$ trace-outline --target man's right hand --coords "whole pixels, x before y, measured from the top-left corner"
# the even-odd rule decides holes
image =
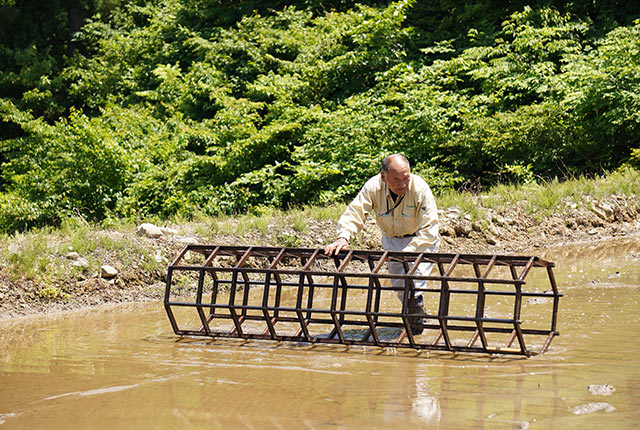
[[[344,249],[348,249],[349,245],[349,243],[346,238],[342,237],[339,237],[336,241],[330,244],[325,247],[325,255],[331,256],[332,255],[337,255],[340,251]]]

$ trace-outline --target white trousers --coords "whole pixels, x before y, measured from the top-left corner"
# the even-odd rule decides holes
[[[384,249],[388,251],[404,251],[411,241],[413,237],[394,237],[382,236],[381,242]],[[398,262],[387,262],[387,269],[390,274],[406,274],[402,263]],[[418,269],[413,273],[418,276],[428,276],[433,268],[434,263],[422,263],[418,267]],[[404,288],[404,280],[398,279],[392,279],[390,284],[394,287],[399,288]],[[426,286],[426,280],[414,280],[415,287],[422,288]],[[404,294],[404,290],[398,290],[397,293],[398,298],[402,303]],[[427,251],[430,252],[437,252],[438,244],[437,244]],[[414,297],[418,297],[422,296],[422,292],[417,291]],[[411,270],[412,266],[409,266],[409,270]]]

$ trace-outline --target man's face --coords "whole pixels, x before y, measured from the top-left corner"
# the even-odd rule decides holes
[[[400,196],[405,194],[408,188],[410,180],[410,171],[409,166],[404,163],[396,163],[391,165],[387,172],[382,172],[382,180],[387,183],[388,188],[394,193]]]

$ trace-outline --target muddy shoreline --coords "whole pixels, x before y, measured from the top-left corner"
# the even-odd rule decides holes
[[[170,232],[159,237],[151,237],[136,231],[98,230],[90,232],[104,240],[126,240],[127,248],[117,253],[99,247],[85,258],[111,265],[117,269],[117,275],[108,279],[94,269],[75,270],[69,258],[68,248],[58,247],[58,251],[46,257],[61,270],[61,275],[48,276],[47,286],[43,281],[11,273],[10,260],[0,261],[0,320],[86,308],[113,303],[161,301],[164,293],[166,267],[176,254],[188,243],[238,245],[283,246],[281,239],[284,235],[297,239],[295,246],[309,248],[322,247],[333,240],[335,235],[335,222],[327,220],[318,221],[309,219],[304,233],[286,227],[275,232],[270,228],[265,234],[253,229],[241,235],[212,233],[193,224],[173,225],[168,228]],[[536,255],[538,250],[578,243],[590,243],[640,234],[640,200],[636,197],[614,197],[605,202],[599,202],[581,207],[570,203],[552,216],[541,217],[525,213],[524,207],[512,207],[474,221],[456,207],[440,210],[441,253],[466,253]],[[370,219],[364,230],[350,243],[353,249],[380,249],[380,232]],[[3,245],[16,251],[27,244],[28,238],[23,237]],[[59,297],[49,297],[42,291],[61,291]],[[148,265],[149,259],[155,260],[154,264]]]

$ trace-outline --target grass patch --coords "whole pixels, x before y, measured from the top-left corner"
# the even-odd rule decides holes
[[[214,234],[219,233],[220,228],[220,224],[214,219],[209,219],[207,220],[201,220],[193,225],[194,229],[194,233],[199,236],[205,238],[210,237]]]
[[[94,252],[99,245],[99,244],[94,235],[91,227],[83,218],[77,217],[74,217],[63,220],[63,221],[58,234],[66,239],[62,242],[68,243],[72,250],[77,252],[82,255],[88,254]],[[64,250],[59,250],[60,254],[64,252]]]
[[[493,208],[493,209],[512,204],[517,200],[515,199],[516,193],[516,186],[511,185],[499,184],[494,187],[486,194],[483,200],[483,204],[488,208]]]
[[[264,235],[268,233],[270,223],[273,211],[260,215],[243,215],[236,217],[227,216],[219,217],[201,217],[196,221],[192,221],[185,224],[190,224],[197,235],[203,238],[208,238],[214,235],[241,235],[245,234],[251,230],[255,230]]]
[[[297,234],[282,232],[277,235],[277,241],[279,246],[288,247],[298,247],[301,242],[300,238]]]
[[[260,216],[254,216],[250,217],[250,221],[249,223],[251,228],[256,230],[263,235],[265,235],[268,233],[270,221],[270,217],[265,215]]]
[[[17,234],[6,239],[12,244],[7,247],[5,257],[9,266],[9,271],[12,275],[11,277],[14,281],[22,277],[33,280],[40,279],[46,273],[50,265],[50,255],[53,251],[49,245],[50,229],[46,228],[41,230],[37,230],[24,234]]]
[[[138,224],[134,223],[133,220],[126,218],[120,218],[110,217],[103,220],[100,224],[100,228],[104,230],[114,230],[122,232],[134,232],[136,229]]]
[[[214,219],[210,224],[212,231],[216,234],[229,235],[234,234],[235,230],[235,224],[228,218],[224,219]],[[197,233],[202,236],[202,231],[198,229]]]
[[[167,265],[167,263],[161,259],[156,259],[156,257],[152,255],[148,254],[143,254],[143,258],[141,259],[140,266],[141,269],[146,272],[153,272],[158,271],[164,269]]]
[[[536,218],[548,216],[558,208],[562,200],[563,194],[561,188],[557,186],[558,182],[555,179],[551,184],[545,184],[531,183],[522,188],[522,192],[521,193],[523,200],[527,202],[526,208],[527,212],[533,214]]]
[[[49,301],[67,301],[71,296],[67,293],[63,292],[60,288],[51,286],[46,287],[41,289],[36,293],[38,297],[42,300]]]
[[[628,195],[637,195],[640,191],[640,171],[629,167],[621,168],[608,175],[598,178],[593,185],[599,197],[601,198],[607,195],[613,195],[617,194]]]
[[[459,192],[449,189],[442,192],[442,193],[435,197],[438,208],[445,209],[452,207],[455,207],[470,215],[473,220],[480,219],[484,216],[486,212],[482,206],[479,205],[479,197],[468,192]]]
[[[308,230],[308,217],[305,210],[293,210],[289,215],[290,223],[294,230],[300,233],[306,233]]]
[[[317,221],[327,220],[332,221],[337,221],[345,211],[347,204],[336,204],[338,203],[328,206],[308,207],[308,211],[313,219]]]
[[[598,200],[602,200],[612,195],[618,195],[637,196],[640,191],[640,171],[628,167],[619,169],[612,173],[593,178],[582,175],[578,177],[564,180],[554,179],[547,181],[535,181],[520,185],[499,184],[491,188],[485,193],[475,195],[465,191],[461,192],[449,189],[441,191],[436,197],[438,207],[444,209],[451,207],[455,207],[471,215],[472,219],[482,219],[485,209],[492,209],[498,211],[503,208],[521,202],[525,202],[525,208],[528,213],[533,214],[537,217],[547,216],[557,210],[562,208],[564,201],[571,201],[579,204],[585,196]]]

